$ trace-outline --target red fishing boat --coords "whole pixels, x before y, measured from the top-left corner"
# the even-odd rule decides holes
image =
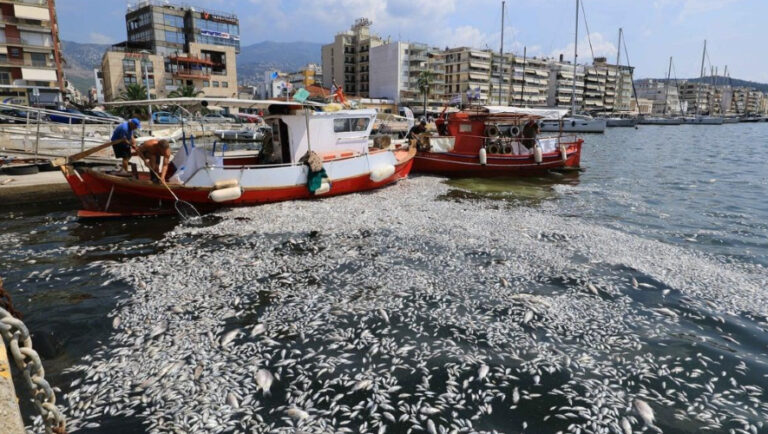
[[[208,211],[223,207],[246,206],[282,201],[326,197],[370,190],[386,186],[408,177],[416,149],[377,149],[369,147],[369,136],[376,117],[376,110],[343,110],[331,112],[313,110],[296,103],[265,101],[264,105],[276,114],[265,116],[265,122],[271,127],[270,146],[264,145],[260,151],[236,156],[217,154],[201,147],[195,147],[185,141],[172,159],[172,171],[166,182],[153,182],[150,170],[137,171],[127,176],[114,171],[74,166],[70,160],[61,168],[72,189],[82,202],[81,217],[101,217],[167,214],[176,212],[179,202],[191,204],[197,210]],[[322,171],[311,171],[306,160],[311,151],[322,161]],[[191,98],[168,100],[152,100],[153,104],[178,103]],[[217,100],[216,105],[236,105],[235,100]],[[256,106],[260,102],[247,100],[248,107]]]
[[[530,149],[523,145],[524,139],[520,136],[524,125],[530,120],[537,121],[544,119],[562,119],[568,110],[550,109],[531,109],[485,106],[441,115],[437,122],[440,131],[437,136],[423,136],[414,163],[414,172],[454,176],[489,177],[539,174],[555,169],[579,167],[583,140],[574,136],[557,135],[549,137],[536,137],[534,146]]]

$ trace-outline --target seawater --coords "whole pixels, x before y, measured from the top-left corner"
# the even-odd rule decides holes
[[[523,179],[459,180],[415,176],[390,188],[366,194],[223,211],[190,228],[170,219],[81,222],[74,218],[75,203],[5,209],[0,214],[0,275],[35,336],[50,382],[62,390],[59,397],[73,428],[86,432],[182,431],[187,432],[293,431],[328,432],[484,431],[511,432],[622,432],[624,421],[635,431],[648,428],[635,403],[646,402],[654,412],[654,425],[665,432],[729,431],[765,432],[768,330],[768,242],[768,173],[764,157],[768,123],[718,126],[639,127],[585,136],[583,171]],[[263,371],[274,377],[268,392],[258,373]]]

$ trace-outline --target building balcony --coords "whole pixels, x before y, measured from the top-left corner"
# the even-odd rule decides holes
[[[36,61],[21,59],[9,58],[0,61],[0,66],[24,67],[25,66],[30,67],[45,68],[49,68],[53,69],[57,67],[54,62],[41,61]]]
[[[23,18],[19,18],[14,16],[0,15],[0,23],[6,24],[10,24],[24,27],[24,26],[36,28],[41,28],[50,29],[51,27],[49,21],[30,20]]]
[[[175,78],[188,79],[195,79],[210,80],[211,74],[198,70],[187,70],[183,69],[172,72],[172,76]]]
[[[169,57],[169,59],[172,63],[183,64],[191,64],[211,66],[217,65],[217,64],[208,59],[201,58],[193,56],[180,56],[174,55]]]
[[[27,47],[36,48],[47,48],[53,50],[54,46],[53,45],[52,39],[34,41],[26,38],[10,37],[6,36],[5,38],[0,37],[0,45],[10,45]]]

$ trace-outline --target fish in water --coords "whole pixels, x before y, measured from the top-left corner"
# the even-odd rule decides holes
[[[655,420],[654,412],[650,405],[644,401],[638,398],[634,400],[634,407],[637,413],[643,421],[645,425],[651,428],[655,428],[654,424]]]

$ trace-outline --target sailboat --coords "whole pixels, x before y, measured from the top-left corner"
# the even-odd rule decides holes
[[[545,119],[539,122],[541,131],[548,132],[554,132],[558,131],[567,132],[596,133],[604,133],[607,124],[605,119],[597,119],[587,115],[577,113],[576,108],[576,90],[578,46],[579,0],[576,1],[575,40],[573,68],[573,80],[571,98],[571,116],[560,119]]]
[[[645,117],[640,120],[640,124],[649,125],[678,125],[682,124],[682,119],[667,115],[669,89],[669,85],[671,78],[672,64],[673,58],[670,57],[668,72],[667,78],[665,82],[664,103],[664,108],[661,116],[655,116]],[[678,103],[679,101],[679,92],[678,94]]]
[[[723,118],[719,117],[700,114],[699,98],[701,86],[703,82],[704,72],[704,67],[706,56],[706,52],[707,40],[704,41],[704,46],[701,65],[700,80],[696,88],[695,116],[691,117],[684,117],[682,122],[686,124],[703,125],[723,125]]]
[[[616,96],[614,97],[614,101],[612,113],[606,119],[606,127],[635,127],[639,121],[636,117],[629,114],[616,114],[616,107],[622,91],[621,87],[623,83],[623,79],[621,75],[621,50],[623,35],[623,29],[619,27],[619,37],[617,57],[617,83]]]

